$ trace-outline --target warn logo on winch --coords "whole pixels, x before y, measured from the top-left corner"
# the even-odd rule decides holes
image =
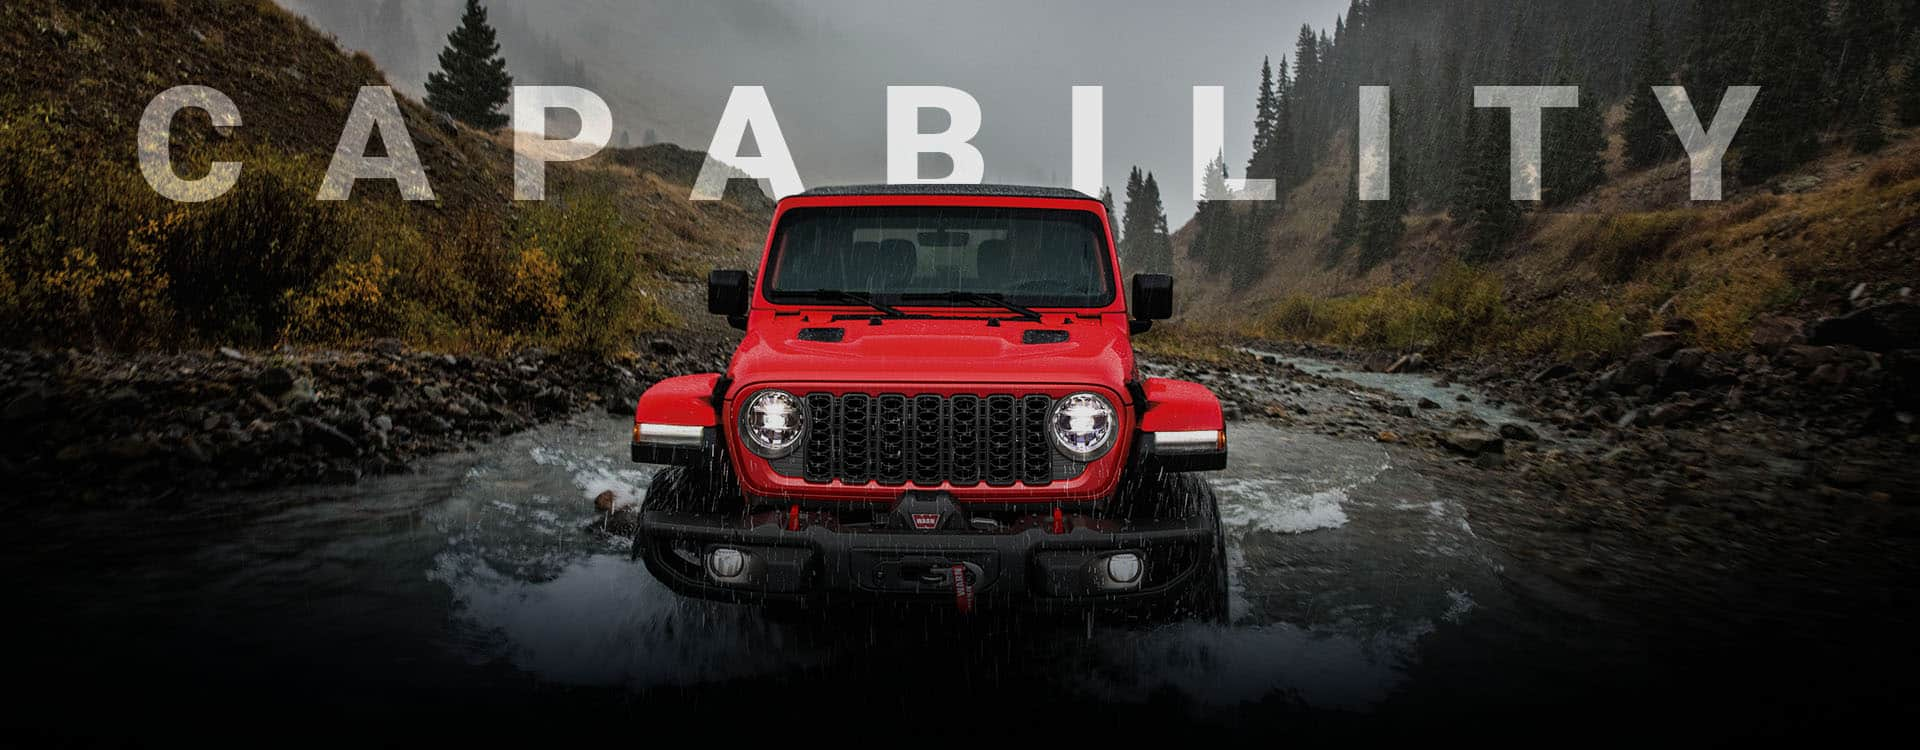
[[[927,531],[935,530],[939,527],[941,518],[940,514],[934,513],[913,513],[911,517],[914,530]]]

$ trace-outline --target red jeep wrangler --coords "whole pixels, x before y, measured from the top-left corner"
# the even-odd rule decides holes
[[[821,188],[780,201],[756,281],[742,271],[716,271],[709,278],[709,308],[746,333],[726,372],[673,378],[654,385],[639,400],[633,431],[633,460],[671,466],[654,477],[643,504],[634,550],[654,576],[682,595],[806,608],[841,602],[896,601],[958,606],[1014,605],[1051,611],[1126,610],[1166,617],[1222,618],[1227,594],[1223,538],[1214,493],[1191,472],[1222,469],[1228,453],[1219,400],[1201,385],[1139,375],[1129,337],[1172,315],[1172,279],[1161,275],[1134,276],[1130,319],[1104,204],[1072,190],[973,184]]]

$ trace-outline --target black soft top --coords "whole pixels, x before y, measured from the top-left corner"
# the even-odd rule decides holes
[[[1098,200],[1093,197],[1069,188],[988,184],[862,184],[817,187],[802,193],[799,197],[858,196],[870,195],[881,196],[924,196],[950,195],[1055,199]]]

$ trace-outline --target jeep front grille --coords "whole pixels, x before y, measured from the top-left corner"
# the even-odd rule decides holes
[[[846,394],[810,393],[804,397],[812,418],[809,436],[801,449],[788,459],[774,462],[775,470],[814,483],[827,483],[936,486],[944,482],[957,486],[1011,486],[1017,484],[1040,486],[1078,475],[1084,466],[1058,455],[1046,434],[1046,417],[1054,399],[1045,395],[962,395]]]

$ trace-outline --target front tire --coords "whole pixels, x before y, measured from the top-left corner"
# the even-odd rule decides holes
[[[1146,613],[1147,620],[1155,624],[1191,621],[1225,624],[1229,617],[1229,584],[1225,538],[1216,494],[1210,484],[1195,475],[1162,473],[1150,476],[1130,478],[1119,495],[1115,510],[1117,515],[1132,520],[1179,520],[1210,529],[1206,552],[1180,591],[1165,604],[1151,608]]]
[[[658,471],[648,484],[640,509],[641,514],[655,510],[704,514],[744,511],[744,501],[723,452],[714,452],[699,466],[671,466]],[[632,550],[633,557],[638,560],[644,553],[645,538],[642,524],[636,524]]]

